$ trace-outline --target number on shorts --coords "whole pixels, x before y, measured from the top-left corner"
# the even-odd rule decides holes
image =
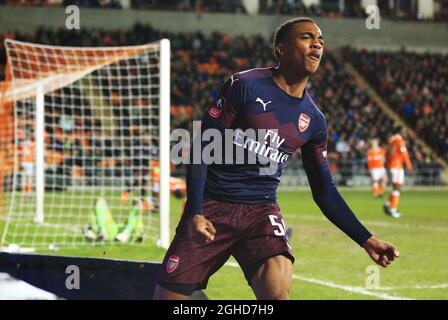
[[[280,223],[275,220],[279,218],[275,215],[269,215],[269,218],[271,223],[273,227],[277,227],[278,229],[279,230],[274,229],[274,234],[277,236],[283,236],[285,235],[285,231],[284,222],[282,218]]]

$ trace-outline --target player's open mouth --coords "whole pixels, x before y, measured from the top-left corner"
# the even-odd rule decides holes
[[[313,53],[309,55],[308,58],[310,58],[310,59],[315,61],[319,61],[320,57],[321,56],[317,54],[313,54]]]
[[[320,54],[316,52],[312,52],[308,57],[313,60],[315,61],[319,61],[320,57]]]

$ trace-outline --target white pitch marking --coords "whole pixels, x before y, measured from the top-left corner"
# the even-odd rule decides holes
[[[373,296],[381,299],[388,300],[415,300],[407,297],[397,296],[374,292],[371,291],[362,287],[349,286],[345,285],[341,285],[330,282],[317,279],[300,276],[293,274],[293,279],[300,280],[329,287],[338,289],[343,290],[349,292],[356,293],[369,296]],[[238,263],[232,262],[227,262],[225,265],[232,267],[239,267]]]
[[[317,279],[300,276],[293,274],[293,279],[301,280],[303,281],[321,285],[342,290],[369,296],[373,296],[381,299],[388,300],[415,300],[411,298],[380,293],[373,292],[365,288],[357,286],[342,285],[330,282]]]
[[[408,224],[403,224],[397,223],[397,224],[380,221],[370,220],[365,220],[361,220],[367,225],[375,226],[380,227],[386,227],[414,229],[422,229],[431,231],[435,231],[448,232],[448,227],[439,227],[426,225]],[[305,215],[299,214],[284,214],[284,217],[293,219],[295,218],[307,220],[324,221],[329,220],[322,216]]]
[[[375,290],[382,291],[403,290],[404,289],[418,290],[433,289],[431,290],[438,289],[448,289],[448,284],[446,283],[443,284],[427,285],[402,286],[380,287],[375,289]]]

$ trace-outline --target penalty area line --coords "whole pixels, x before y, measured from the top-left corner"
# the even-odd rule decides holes
[[[416,229],[432,231],[448,232],[448,227],[439,227],[426,225],[412,224],[394,223],[390,223],[381,221],[362,219],[363,223],[367,225],[378,227],[402,228],[409,229]],[[307,215],[286,213],[282,216],[289,219],[299,219],[317,221],[330,221],[322,216]]]
[[[353,293],[357,293],[362,295],[371,296],[386,300],[415,300],[412,298],[381,293],[373,292],[367,289],[362,287],[343,285],[317,279],[311,278],[306,277],[293,274],[293,279],[320,285],[342,290]],[[239,267],[238,263],[232,262],[228,262],[224,265],[232,267]]]
[[[433,290],[440,289],[448,289],[448,283],[442,283],[444,284],[424,285],[402,286],[381,287],[379,287],[375,290],[382,291],[401,290],[405,290],[403,289],[410,290],[425,290],[429,289]]]

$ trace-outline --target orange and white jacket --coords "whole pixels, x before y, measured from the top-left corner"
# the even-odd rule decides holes
[[[373,169],[384,168],[385,162],[385,152],[383,148],[379,147],[375,148],[372,148],[368,150],[367,161],[367,166],[369,170]]]

